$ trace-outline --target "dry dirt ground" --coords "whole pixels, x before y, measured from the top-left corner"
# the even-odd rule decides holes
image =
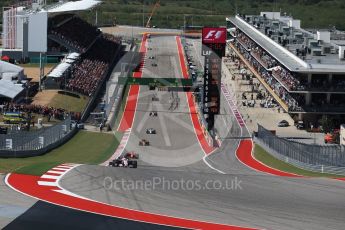
[[[35,104],[44,106],[50,104],[50,103],[53,99],[58,93],[58,90],[45,90],[41,92],[38,92],[33,99],[33,103]]]
[[[39,77],[40,71],[39,67],[24,67],[24,72],[27,76],[28,78],[32,78],[33,83],[34,82],[38,82],[39,81]],[[54,67],[52,66],[50,67],[45,67],[44,69],[44,73],[46,74],[50,72]]]

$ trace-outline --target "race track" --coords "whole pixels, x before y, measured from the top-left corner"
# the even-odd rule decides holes
[[[216,120],[215,126],[223,141],[220,148],[206,155],[197,137],[192,121],[190,111],[185,92],[152,91],[146,86],[140,86],[139,94],[130,135],[125,151],[134,151],[140,155],[137,169],[85,165],[74,166],[56,182],[66,193],[79,195],[89,209],[96,207],[92,202],[96,201],[115,206],[125,208],[130,220],[138,220],[137,211],[151,217],[150,221],[158,223],[162,218],[177,217],[180,223],[169,222],[170,225],[177,226],[185,220],[208,222],[259,229],[321,229],[344,229],[345,217],[345,182],[331,179],[295,177],[289,174],[283,177],[256,171],[240,162],[236,154],[244,150],[250,152],[252,142],[248,138],[249,134],[230,105],[226,98],[222,95],[221,113]],[[147,43],[148,48],[144,68],[141,77],[183,77],[175,36],[152,36]],[[150,141],[150,146],[138,146],[140,138]],[[147,128],[154,128],[157,134],[146,134]],[[151,111],[158,111],[158,117],[148,116]],[[205,228],[200,229],[224,229],[221,227]],[[159,100],[152,101],[154,94]],[[140,229],[150,229],[146,225]],[[154,59],[147,58],[154,55]],[[151,66],[154,62],[158,66]],[[31,178],[34,182],[38,178]],[[178,97],[178,107],[176,102]]]
[[[140,90],[140,95],[131,136],[126,150],[133,150],[139,153],[141,158],[138,169],[111,168],[95,166],[80,166],[64,176],[61,182],[61,186],[74,193],[95,200],[131,209],[184,218],[257,228],[274,229],[342,229],[344,225],[345,215],[345,184],[336,180],[326,179],[294,178],[273,176],[252,170],[237,160],[236,153],[240,140],[230,137],[249,136],[245,128],[241,129],[223,95],[222,100],[222,115],[217,118],[216,127],[225,139],[220,148],[206,159],[209,165],[222,172],[221,173],[209,167],[201,159],[204,155],[193,132],[184,93],[177,93],[181,100],[179,109],[173,112],[167,110],[170,93],[163,91],[150,91],[143,85]],[[143,77],[180,77],[180,73],[177,69],[177,50],[174,44],[174,37],[152,37],[147,46],[154,45],[148,56],[160,57],[157,68],[150,65],[154,60],[146,61]],[[222,185],[240,181],[240,188],[224,189],[167,189],[162,183],[153,189],[138,188],[133,190],[117,189],[109,185],[109,181],[177,181],[182,180],[199,181],[203,185],[208,181],[218,180]],[[138,141],[141,137],[150,140],[151,147],[138,147]],[[157,130],[157,135],[147,135],[144,130],[151,127]],[[147,115],[150,110],[158,110],[158,117],[152,118]],[[159,96],[159,102],[155,103],[150,100],[154,92]],[[159,116],[164,116],[164,122],[160,121]],[[168,133],[169,142],[165,138]]]

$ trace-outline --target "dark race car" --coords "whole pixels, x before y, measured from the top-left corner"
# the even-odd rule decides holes
[[[125,166],[123,161],[120,159],[115,159],[109,162],[109,166],[116,167],[124,167],[133,168],[137,168],[137,161],[133,160],[128,160],[128,164],[129,165]]]
[[[154,117],[155,117],[159,114],[155,111],[151,111],[149,114],[149,116]]]
[[[156,130],[152,128],[150,128],[146,130],[146,134],[156,134]]]
[[[148,141],[144,139],[143,139],[139,141],[139,146],[149,146],[150,145],[149,141]]]

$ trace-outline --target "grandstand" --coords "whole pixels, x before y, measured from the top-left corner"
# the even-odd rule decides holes
[[[345,51],[344,41],[340,40],[334,40],[333,31],[318,30],[312,32],[302,29],[300,26],[301,22],[289,16],[284,16],[277,12],[263,12],[259,15],[238,15],[227,19],[228,39],[228,48],[234,51],[249,68],[286,112],[290,113],[297,120],[303,120],[307,122],[314,122],[319,119],[323,115],[329,115],[338,118],[345,113],[345,61],[344,57]]]
[[[122,38],[107,34],[103,34],[100,29],[79,17],[77,13],[84,10],[88,10],[98,5],[100,1],[85,0],[55,4],[51,6],[45,6],[41,0],[37,0],[30,5],[5,8],[4,15],[3,35],[4,39],[2,55],[7,55],[11,61],[22,63],[39,57],[57,57],[61,61],[45,76],[41,75],[40,84],[27,82],[27,86],[17,85],[22,79],[23,69],[8,63],[5,65],[16,69],[16,77],[10,76],[16,83],[14,87],[9,87],[10,82],[6,81],[6,88],[1,85],[4,80],[0,80],[0,95],[8,96],[10,100],[0,100],[1,111],[10,111],[23,112],[30,117],[34,114],[45,118],[48,122],[52,119],[63,120],[72,118],[78,121],[84,121],[91,110],[108,77],[114,68],[122,49]],[[58,94],[63,88],[65,97],[83,98],[84,104],[87,100],[86,105],[82,112],[67,108],[62,105],[56,105],[53,108],[50,104],[31,102],[18,97],[24,92],[37,100],[44,95],[53,93]],[[36,146],[23,143],[22,146],[28,146],[20,149],[23,153],[28,152],[32,155],[36,155]],[[59,143],[61,138],[65,141],[72,136],[74,130],[71,135],[62,135],[54,138],[49,134],[46,139],[52,139]],[[38,141],[38,137],[33,134],[28,133],[28,140]],[[44,151],[48,151],[57,146],[53,140]],[[2,79],[8,78],[9,73],[3,73]],[[68,120],[60,122],[67,127]],[[30,129],[30,122],[27,122],[27,129]],[[56,89],[49,91],[45,89]]]
[[[32,59],[39,55],[59,57],[62,61],[47,76],[49,79],[41,85],[47,84],[47,88],[66,88],[71,91],[89,96],[93,95],[99,84],[104,78],[121,46],[121,39],[108,35],[103,34],[98,28],[81,19],[75,12],[91,9],[99,4],[99,1],[88,0],[60,3],[48,6],[45,6],[41,0],[36,0],[31,5],[10,7],[4,9],[4,17],[3,32],[4,42],[2,54],[20,62]]]

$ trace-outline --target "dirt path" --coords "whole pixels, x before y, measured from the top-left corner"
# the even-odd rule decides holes
[[[39,81],[39,77],[40,71],[39,67],[24,67],[24,72],[27,76],[28,78],[32,78],[33,83],[34,82],[38,82]],[[46,74],[50,72],[53,67],[45,67],[44,69],[44,73]]]
[[[50,103],[53,99],[58,93],[58,90],[45,90],[41,92],[38,92],[33,99],[33,103],[35,104],[44,106],[50,104]]]

